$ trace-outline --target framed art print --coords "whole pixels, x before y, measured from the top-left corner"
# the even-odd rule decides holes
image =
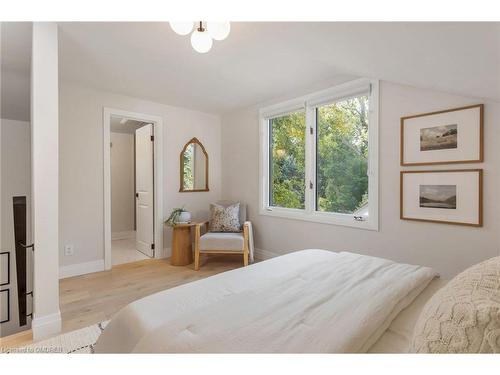
[[[0,323],[6,323],[10,321],[10,289],[4,289],[0,290]]]
[[[401,117],[401,165],[406,166],[482,162],[483,158],[483,118],[484,104],[477,105],[405,117]]]
[[[483,205],[482,186],[483,173],[482,169],[468,169],[464,170],[407,171],[401,171],[400,178],[400,219],[482,227],[482,209]]]
[[[0,281],[0,286],[9,285],[11,280],[9,279],[11,278],[10,273],[10,252],[1,252],[0,255],[0,276],[1,274]]]

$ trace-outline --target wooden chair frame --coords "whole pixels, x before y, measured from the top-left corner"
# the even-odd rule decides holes
[[[202,227],[205,227],[205,231],[207,231],[209,222],[206,221],[201,223],[196,224],[195,229],[195,257],[194,261],[195,265],[195,271],[199,270],[200,260],[200,254],[232,254],[243,255],[243,262],[244,266],[248,266],[249,256],[249,228],[250,224],[247,220],[243,226],[243,249],[225,250],[200,250],[199,245],[199,239],[200,241]]]

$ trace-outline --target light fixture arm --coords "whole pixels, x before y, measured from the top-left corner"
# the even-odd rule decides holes
[[[202,32],[206,31],[205,30],[205,28],[203,26],[202,21],[199,21],[199,28],[198,26],[197,31]]]

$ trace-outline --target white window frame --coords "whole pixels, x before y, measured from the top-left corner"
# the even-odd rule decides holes
[[[363,229],[378,231],[379,211],[378,173],[379,146],[378,128],[379,96],[379,80],[363,78],[352,81],[318,92],[260,109],[259,113],[260,131],[260,169],[259,190],[260,214],[270,216],[352,227]],[[316,211],[315,203],[316,181],[315,165],[316,161],[316,128],[315,109],[320,106],[363,94],[369,94],[369,106],[368,119],[369,123],[368,144],[368,204],[369,216],[362,221],[356,220],[353,214],[347,214]],[[269,197],[270,188],[269,169],[269,120],[298,110],[305,110],[306,115],[305,174],[305,210],[270,206]],[[313,184],[313,188],[308,187],[311,181]],[[313,134],[309,131],[313,128]]]

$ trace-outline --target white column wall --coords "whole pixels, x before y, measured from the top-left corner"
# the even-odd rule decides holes
[[[59,189],[59,161],[58,151],[59,147],[58,116],[58,32],[56,23],[34,22],[33,27],[31,88],[32,148],[32,183],[33,235],[35,247],[34,270],[34,318],[32,322],[33,336],[35,340],[58,333],[61,329],[61,320],[59,306],[59,271],[58,267],[59,231],[58,197]]]

